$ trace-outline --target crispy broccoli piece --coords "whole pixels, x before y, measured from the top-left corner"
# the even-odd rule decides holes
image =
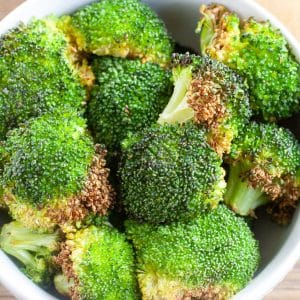
[[[250,281],[258,265],[259,257],[258,244],[244,220],[237,216],[222,204],[215,209],[201,215],[187,223],[174,223],[170,225],[163,225],[157,226],[146,224],[140,224],[134,221],[126,221],[128,238],[132,240],[136,253],[138,265],[138,281],[144,300],[161,299],[167,300],[180,299],[229,299]]]
[[[113,192],[108,180],[109,170],[105,168],[105,150],[98,146],[94,147],[91,137],[87,134],[85,120],[77,116],[76,112],[56,112],[56,114],[46,114],[35,119],[31,119],[23,127],[13,130],[8,137],[5,147],[10,159],[4,167],[4,180],[5,192],[4,199],[10,210],[12,217],[30,228],[45,230],[53,229],[58,224],[66,224],[70,221],[81,221],[90,211],[101,214],[105,214],[112,201]]]
[[[138,0],[101,0],[91,4],[78,11],[74,15],[62,17],[61,26],[76,42],[79,49],[99,55],[109,55],[119,57],[132,57],[139,58],[144,62],[149,61],[157,63],[163,66],[167,65],[170,61],[173,50],[173,43],[169,36],[164,24],[150,7]]]
[[[215,151],[206,143],[206,131],[192,124],[187,124],[183,126],[166,124],[145,129],[144,131],[128,137],[123,143],[123,161],[120,169],[121,187],[121,193],[125,208],[130,217],[151,223],[167,223],[178,220],[189,220],[205,210],[216,207],[222,199],[225,187],[224,177],[225,173],[221,165],[222,161]]]
[[[248,88],[244,81],[237,74],[222,63],[206,57],[191,55],[187,54],[184,55],[178,54],[173,55],[173,75],[175,86],[173,94],[168,104],[160,116],[158,123],[184,123],[193,120],[194,123],[203,125],[209,129],[209,142],[217,152],[221,155],[225,152],[229,152],[232,139],[238,134],[238,130],[246,124],[251,114],[248,96]]]
[[[0,248],[8,254],[16,258],[20,262],[22,263],[24,273],[37,284],[47,285],[50,284],[52,274],[54,270],[53,261],[53,255],[59,251],[59,244],[60,236],[58,232],[50,233],[40,233],[28,229],[18,222],[14,221],[3,226],[0,236]]]
[[[90,124],[97,142],[103,143],[112,151],[119,150],[120,142],[127,136],[129,132],[135,132],[144,128],[156,122],[160,112],[166,104],[172,92],[172,86],[170,73],[157,65],[152,63],[142,63],[138,60],[129,60],[120,58],[102,57],[94,59],[93,66],[93,70],[96,76],[97,80],[91,94],[91,100],[89,101],[88,112]]]
[[[271,216],[273,220],[282,225],[286,225],[289,224],[293,216],[300,198],[300,168],[298,168],[294,176],[289,176],[285,177],[284,192],[279,198],[272,202],[268,204],[267,211]]]
[[[56,28],[55,19],[48,19],[44,20],[34,20],[28,26],[22,25],[10,31],[0,39],[0,139],[4,139],[8,130],[17,126],[28,119],[56,109],[68,109],[73,108],[80,109],[85,98],[85,89],[81,82],[79,72],[73,64],[69,48],[68,40],[61,31]]]
[[[289,199],[292,197],[292,186],[298,186],[298,198],[300,194],[299,186],[296,182],[296,173],[300,166],[300,150],[299,143],[289,130],[281,128],[274,124],[264,124],[252,123],[246,127],[234,141],[232,145],[232,151],[227,159],[230,165],[230,169],[227,190],[225,196],[225,202],[237,213],[244,216],[253,214],[253,211],[258,207],[269,202],[284,198]]]
[[[272,121],[289,116],[299,109],[300,91],[300,65],[290,51],[288,44],[284,37],[279,30],[275,28],[268,22],[258,22],[251,18],[244,21],[240,20],[237,15],[221,5],[215,4],[207,6],[202,6],[201,10],[203,17],[198,26],[198,32],[200,32],[201,50],[203,54],[208,54],[212,57],[223,62],[247,78],[250,90],[250,103],[255,113],[268,121]]]
[[[62,273],[55,278],[55,284],[58,291],[64,295],[68,295],[73,299],[91,299],[116,300],[120,299],[129,300],[137,299],[136,292],[136,284],[134,262],[133,250],[131,246],[126,240],[124,235],[120,233],[115,229],[107,225],[104,225],[99,227],[93,226],[83,229],[68,237],[67,241],[63,245],[60,253],[56,259],[57,264],[62,268]]]

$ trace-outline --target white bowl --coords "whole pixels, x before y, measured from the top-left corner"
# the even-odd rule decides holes
[[[260,299],[274,288],[283,278],[292,267],[299,257],[300,253],[300,210],[298,209],[291,224],[287,228],[282,228],[272,223],[266,218],[259,220],[256,225],[256,235],[260,242],[262,254],[262,260],[260,268],[255,277],[246,288],[241,291],[235,298],[237,300]],[[177,42],[194,49],[198,49],[199,38],[194,32],[199,16],[199,5],[206,3],[211,3],[213,0],[148,0],[147,2],[153,7],[166,23],[169,30]],[[50,14],[55,14],[59,15],[72,12],[80,7],[92,2],[92,0],[28,0],[21,5],[0,22],[0,35],[4,33],[9,29],[15,26],[21,21],[27,22],[33,17],[43,17]],[[4,253],[0,251],[0,280],[5,287],[16,297],[23,300],[34,300],[57,299],[37,286],[24,276],[15,265]],[[257,19],[262,20],[269,19],[274,26],[279,28],[288,40],[296,56],[300,59],[300,46],[296,40],[284,27],[281,23],[263,8],[251,0],[215,0],[212,2],[217,2],[225,5],[238,13],[243,17],[248,17],[253,16]]]

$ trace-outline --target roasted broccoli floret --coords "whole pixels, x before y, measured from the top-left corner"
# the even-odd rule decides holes
[[[247,78],[250,90],[250,102],[252,107],[256,114],[262,116],[265,120],[272,121],[289,116],[299,109],[300,91],[300,65],[290,51],[288,44],[284,37],[279,30],[275,28],[268,22],[260,22],[256,21],[252,18],[244,21],[239,19],[237,15],[221,5],[214,4],[207,6],[202,6],[201,11],[203,17],[198,26],[198,32],[200,32],[201,50],[203,54],[207,54],[214,58],[223,62]]]
[[[268,204],[267,211],[271,216],[273,220],[282,225],[286,225],[290,223],[291,220],[299,202],[300,196],[300,168],[298,168],[294,176],[289,176],[285,178],[284,191],[280,197],[274,201],[273,201]]]
[[[95,299],[130,300],[137,299],[136,292],[136,285],[133,250],[130,244],[126,240],[124,235],[108,225],[103,225],[99,227],[93,226],[81,230],[69,236],[66,242],[62,245],[60,254],[56,257],[56,262],[62,269],[62,274],[56,276],[54,281],[57,289],[60,293],[70,296],[73,299]]]
[[[121,193],[125,208],[129,216],[135,219],[152,223],[167,223],[177,220],[189,220],[205,210],[216,207],[222,199],[225,187],[224,176],[225,172],[221,166],[222,161],[215,151],[206,143],[206,131],[193,124],[187,124],[183,126],[167,124],[146,129],[142,132],[129,136],[123,143],[123,160],[119,171],[121,180]]]
[[[92,91],[89,103],[88,110],[89,121],[97,142],[103,143],[112,151],[119,150],[120,142],[127,136],[129,132],[135,132],[144,128],[156,122],[160,112],[166,104],[172,92],[172,86],[170,73],[154,63],[142,63],[138,60],[129,60],[120,58],[102,57],[94,59],[93,66],[93,70],[96,76],[96,84]]]
[[[167,65],[170,61],[173,50],[173,43],[170,38],[164,24],[150,7],[138,0],[101,0],[84,7],[71,16],[64,16],[61,21],[61,26],[76,42],[79,49],[99,55],[109,55],[119,57],[134,57],[139,58],[144,62],[149,61],[157,63],[163,66]]]
[[[225,152],[229,152],[232,139],[238,134],[238,130],[245,125],[251,114],[248,96],[248,88],[244,81],[237,74],[222,63],[206,57],[191,55],[187,54],[183,55],[177,54],[173,55],[173,76],[175,85],[173,94],[168,104],[160,116],[158,123],[162,124],[167,123],[184,123],[192,120],[194,123],[203,125],[209,129],[209,142],[220,155]]]
[[[273,124],[264,124],[252,123],[246,127],[234,141],[232,145],[232,150],[227,160],[230,165],[229,177],[225,197],[225,202],[237,213],[244,216],[253,214],[254,209],[271,201],[289,199],[295,194],[291,192],[294,185],[298,190],[297,195],[300,195],[299,184],[296,183],[296,173],[300,166],[300,150],[299,143],[289,130],[277,126]]]
[[[54,254],[58,253],[60,236],[58,232],[48,233],[41,233],[27,229],[19,222],[14,221],[3,226],[0,236],[0,248],[8,254],[16,258],[23,266],[23,270],[26,275],[36,283],[44,285],[50,284],[52,274],[54,270],[53,259]]]
[[[157,226],[146,224],[140,224],[134,221],[126,221],[128,238],[132,240],[137,256],[138,281],[144,300],[161,299],[167,300],[182,299],[229,299],[250,281],[258,265],[259,257],[258,244],[244,220],[237,216],[222,204],[215,209],[201,215],[187,223],[174,223],[170,225],[163,225]]]
[[[35,117],[55,109],[74,108],[80,109],[85,98],[85,89],[81,82],[80,73],[73,63],[70,47],[67,39],[61,31],[56,28],[56,19],[47,19],[45,20],[34,20],[28,25],[22,25],[10,31],[0,38],[0,139],[4,139],[8,130],[17,126],[31,117]]]
[[[25,226],[42,230],[51,230],[58,224],[62,225],[72,221],[80,221],[91,211],[95,213],[105,214],[112,201],[113,192],[108,180],[109,170],[105,168],[105,150],[99,146],[94,147],[91,137],[87,134],[85,120],[77,116],[76,112],[56,112],[56,114],[46,114],[35,119],[31,119],[23,127],[11,131],[5,146],[9,159],[4,168],[4,199],[13,218],[22,222]]]

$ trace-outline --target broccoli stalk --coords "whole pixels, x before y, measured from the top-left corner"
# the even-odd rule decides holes
[[[24,265],[23,269],[26,275],[32,279],[35,283],[42,284],[50,283],[49,282],[52,271],[52,256],[58,248],[59,240],[59,236],[58,232],[50,233],[42,233],[35,231],[29,230],[20,223],[15,221],[3,226],[0,236],[0,248],[8,254],[14,257]]]
[[[175,54],[173,57],[173,70],[174,90],[170,100],[158,120],[159,124],[170,123],[185,123],[189,121],[202,125],[209,129],[209,142],[220,155],[229,152],[232,139],[238,134],[238,129],[244,126],[247,122],[251,114],[249,103],[247,86],[241,78],[231,70],[223,64],[206,57],[191,55],[187,54],[183,55]]]
[[[164,110],[160,115],[158,121],[159,124],[168,123],[170,124],[175,123],[183,123],[194,118],[194,111],[188,104],[188,100],[187,93],[192,80],[192,66],[182,67],[175,68],[173,71],[174,90],[170,100]]]
[[[65,296],[69,296],[70,294],[71,289],[74,288],[74,280],[68,278],[66,275],[62,274],[57,274],[54,278],[54,284],[56,289],[61,295]]]
[[[225,202],[237,213],[241,215],[245,216],[254,211],[258,207],[263,205],[267,203],[267,199],[266,196],[262,190],[253,188],[248,182],[241,177],[241,175],[245,169],[244,163],[238,163],[230,166],[229,177],[227,183],[227,188],[225,196]]]

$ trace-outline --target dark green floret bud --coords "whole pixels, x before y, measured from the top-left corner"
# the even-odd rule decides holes
[[[250,90],[250,101],[253,111],[267,121],[275,121],[281,118],[289,117],[295,112],[299,110],[300,90],[300,65],[290,51],[288,43],[280,31],[272,26],[269,21],[263,22],[259,22],[251,18],[247,20],[242,20],[235,14],[222,5],[217,4],[213,4],[208,6],[202,6],[201,11],[203,17],[199,24],[197,31],[200,33],[201,47],[201,53],[210,55],[213,58],[221,61],[242,75],[247,78]]]
[[[76,42],[79,49],[91,53],[102,56],[107,55],[126,58],[124,57],[139,58],[144,62],[149,61],[157,63],[165,67],[170,61],[173,50],[173,43],[169,36],[164,24],[150,7],[138,0],[101,0],[84,7],[71,16],[64,16],[61,21],[61,26]]]
[[[3,251],[17,259],[22,265],[22,269],[27,276],[37,284],[46,285],[50,284],[51,277],[54,271],[53,256],[59,251],[59,243],[60,237],[58,232],[50,233],[41,233],[30,230],[24,227],[21,223],[15,221],[3,226],[0,236],[0,247]]]
[[[90,209],[95,213],[105,214],[111,202],[113,193],[108,180],[109,171],[105,166],[105,150],[98,146],[94,147],[92,140],[86,131],[86,122],[74,112],[57,112],[53,114],[47,114],[29,121],[22,127],[11,131],[6,142],[5,146],[9,159],[4,168],[3,178],[5,190],[4,199],[13,218],[20,221],[29,228],[46,229],[51,229],[58,224],[62,224],[71,220],[78,221],[87,215]]]
[[[152,223],[167,223],[179,220],[189,220],[207,209],[215,208],[222,199],[225,187],[224,176],[225,172],[221,166],[222,161],[215,151],[206,142],[206,131],[192,124],[186,124],[185,126],[173,125],[157,125],[127,138],[123,143],[123,161],[120,169],[121,187],[121,192],[126,211],[131,218]]]
[[[0,139],[4,139],[8,130],[13,128],[32,117],[36,117],[45,113],[50,112],[56,109],[81,109],[86,93],[81,81],[79,73],[73,64],[70,55],[69,44],[67,39],[63,33],[56,27],[56,18],[50,18],[43,20],[35,20],[27,25],[22,24],[9,32],[0,38]]]
[[[135,275],[134,256],[132,246],[126,241],[125,236],[109,225],[103,225],[99,227],[93,226],[81,230],[67,237],[67,241],[63,245],[60,253],[56,258],[56,262],[62,269],[62,274],[57,275],[54,281],[58,291],[64,295],[68,295],[72,299],[78,299],[131,300],[137,299],[137,287]]]
[[[138,281],[144,300],[161,299],[169,300],[180,299],[231,299],[234,294],[247,285],[257,268],[259,260],[258,244],[244,220],[236,215],[223,205],[219,205],[216,209],[200,215],[188,223],[174,223],[170,225],[163,225],[157,226],[146,224],[140,224],[134,221],[126,221],[127,235],[132,241],[135,249],[138,263]]]
[[[244,126],[248,121],[251,115],[248,94],[248,86],[242,78],[222,63],[211,59],[206,56],[200,56],[186,54],[173,54],[173,69],[174,91],[172,96],[164,110],[160,115],[158,123],[162,124],[166,123],[170,124],[192,122],[202,125],[209,129],[209,142],[214,149],[221,155],[230,152],[230,147],[232,139],[238,134],[238,130]]]
[[[105,144],[108,148],[110,154],[119,150],[121,141],[131,132],[135,132],[143,129],[156,122],[160,112],[166,104],[172,92],[171,73],[152,63],[143,63],[138,60],[130,60],[118,58],[106,57],[94,58],[93,65],[93,70],[96,77],[96,83],[91,93],[91,98],[88,105],[88,110],[89,122],[97,142]]]
[[[300,150],[299,143],[289,130],[281,128],[274,124],[264,124],[252,123],[246,127],[234,141],[232,145],[232,150],[227,160],[230,165],[230,169],[225,201],[236,213],[243,215],[253,215],[256,208],[262,205],[273,201],[292,202],[295,204],[300,195],[299,182],[297,172],[300,168]]]

